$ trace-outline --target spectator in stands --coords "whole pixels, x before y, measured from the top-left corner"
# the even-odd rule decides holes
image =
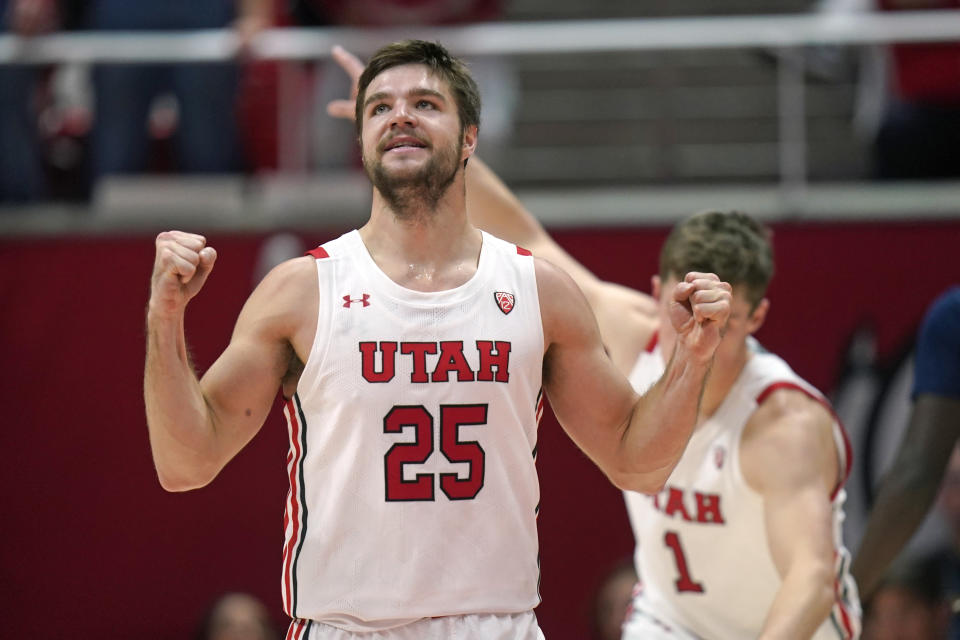
[[[890,49],[893,85],[875,142],[876,173],[880,179],[960,178],[960,99],[960,43],[947,43],[895,44]],[[960,0],[877,0],[880,9],[886,11],[948,9],[957,10],[956,20],[960,21]]]
[[[862,640],[940,640],[947,637],[946,630],[949,612],[942,592],[938,567],[939,557],[932,556],[910,562],[902,562],[894,565],[885,577],[867,608]]]
[[[238,68],[234,62],[215,63],[125,65],[105,64],[94,69],[95,117],[92,144],[92,168],[95,179],[109,174],[142,172],[148,169],[149,140],[147,120],[154,98],[171,92],[177,99],[178,121],[174,143],[177,170],[190,173],[222,173],[239,169],[239,150],[235,114],[235,101],[238,83]],[[128,0],[89,0],[86,23],[91,29],[113,31],[175,31],[234,27],[241,41],[241,51],[257,32],[271,23],[273,12],[272,0],[164,0],[160,2],[132,2]]]
[[[591,636],[592,640],[620,640],[623,626],[638,578],[632,558],[626,558],[614,566],[603,578],[595,592],[591,603],[590,618]]]
[[[37,70],[29,66],[15,65],[0,65],[0,203],[25,202],[38,199],[46,192],[36,118],[36,106]],[[9,32],[26,37],[51,32],[59,25],[59,10],[55,0],[0,0],[0,35]]]
[[[874,175],[881,179],[960,178],[960,155],[952,152],[960,142],[960,42],[954,43],[905,43],[888,46],[862,46],[857,48],[859,79],[854,119],[856,128],[872,144]],[[881,11],[960,10],[960,0],[816,0],[815,11],[824,16],[839,17]],[[835,79],[844,74],[851,59],[845,55],[846,47],[818,46],[809,48],[806,63],[807,71],[816,78]]]
[[[220,596],[206,612],[196,635],[197,640],[279,640],[279,634],[263,603],[252,595],[244,593],[230,592]]]

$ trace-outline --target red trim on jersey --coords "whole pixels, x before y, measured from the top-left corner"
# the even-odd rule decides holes
[[[855,637],[852,623],[844,601],[839,594],[839,582],[835,582],[835,588],[838,592],[836,602],[836,607],[840,612],[840,617],[845,635],[845,639],[851,639]]]
[[[658,343],[659,337],[659,332],[654,332],[647,344],[644,351],[652,353]]]
[[[517,246],[517,252],[519,255],[526,256],[532,256],[532,252],[526,249],[519,246]]]
[[[853,456],[852,447],[849,437],[839,417],[826,399],[812,393],[803,387],[795,383],[783,381],[771,384],[758,395],[756,401],[759,406],[774,391],[785,388],[800,391],[826,408],[830,413],[839,428],[843,440],[845,468],[843,473],[831,495],[831,501],[834,499],[849,477],[852,469]]]
[[[316,247],[316,248],[306,252],[306,255],[310,255],[317,259],[330,258],[328,252],[321,246]]]
[[[302,454],[300,446],[300,432],[301,426],[297,418],[297,411],[293,398],[287,400],[284,410],[287,417],[291,445],[295,451],[292,462],[289,466],[290,500],[284,514],[284,531],[288,521],[292,521],[293,530],[283,549],[283,576],[284,604],[288,615],[294,617],[294,612],[292,576],[292,566],[294,551],[299,535],[299,502],[302,497],[298,495],[298,485],[296,481],[296,473]]]
[[[306,637],[304,633],[309,626],[308,622],[302,619],[296,619],[292,620],[284,640],[301,640]]]

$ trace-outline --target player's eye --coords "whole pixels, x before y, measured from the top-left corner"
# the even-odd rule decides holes
[[[418,109],[433,109],[435,105],[431,101],[425,100],[419,100],[416,105]]]
[[[380,103],[373,107],[371,111],[371,115],[380,115],[387,112],[389,109],[388,105],[384,104],[385,103]]]

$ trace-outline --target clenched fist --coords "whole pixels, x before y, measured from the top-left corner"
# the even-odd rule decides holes
[[[182,313],[190,299],[199,292],[213,268],[217,255],[214,249],[206,245],[206,240],[203,236],[179,231],[167,231],[159,234],[156,239],[156,253],[151,285],[150,312],[155,314],[172,315]]]
[[[713,274],[694,272],[690,272],[674,289],[669,311],[670,321],[677,334],[679,342],[694,358],[705,361],[712,357],[723,335],[731,311],[732,291],[731,286]]]

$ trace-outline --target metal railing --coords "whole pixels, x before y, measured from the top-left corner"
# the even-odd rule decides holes
[[[322,60],[328,58],[333,44],[340,44],[362,56],[367,55],[386,42],[411,37],[441,41],[456,54],[466,56],[556,54],[700,49],[765,48],[778,52],[778,93],[779,193],[787,208],[800,207],[807,191],[807,166],[805,92],[802,47],[814,45],[869,45],[895,43],[926,43],[960,41],[960,11],[918,11],[835,15],[814,14],[765,16],[597,20],[478,24],[459,27],[432,27],[378,30],[337,28],[292,28],[267,30],[255,37],[245,55],[255,59],[294,61]],[[26,38],[10,35],[0,36],[0,64],[209,62],[228,60],[238,56],[239,41],[229,29],[188,32],[74,32]]]

